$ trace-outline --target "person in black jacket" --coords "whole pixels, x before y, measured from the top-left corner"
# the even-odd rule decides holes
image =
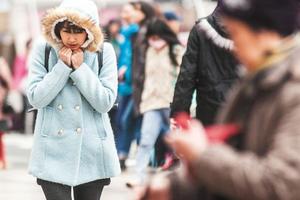
[[[196,89],[197,98],[196,118],[200,120],[205,126],[213,123],[217,112],[220,106],[225,101],[225,96],[228,90],[239,77],[238,64],[232,53],[233,45],[232,41],[228,39],[228,35],[220,21],[220,10],[222,1],[219,0],[217,7],[212,14],[205,18],[199,19],[191,30],[186,51],[182,61],[180,73],[176,85],[174,97],[171,106],[171,118],[175,117],[178,112],[185,112],[189,113],[193,94]]]

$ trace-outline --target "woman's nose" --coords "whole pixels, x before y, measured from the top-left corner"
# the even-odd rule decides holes
[[[71,42],[76,42],[76,37],[71,34],[68,39],[70,43]]]

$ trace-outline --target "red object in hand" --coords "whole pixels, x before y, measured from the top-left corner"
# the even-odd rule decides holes
[[[223,125],[215,125],[206,127],[205,129],[207,137],[210,143],[222,143],[229,139],[229,138],[238,134],[239,134],[240,127],[236,124],[225,124]]]
[[[212,143],[222,143],[229,139],[229,138],[238,134],[239,134],[240,128],[237,124],[225,124],[223,125],[214,125],[205,127],[205,131],[209,142]],[[175,118],[176,123],[182,128],[182,129],[187,130],[189,126],[188,122],[191,118],[190,117],[187,113],[183,112],[180,112]]]
[[[180,127],[185,130],[187,130],[189,126],[188,123],[189,120],[191,119],[188,113],[184,112],[180,112],[182,113],[177,114],[175,118],[175,120],[179,127]]]

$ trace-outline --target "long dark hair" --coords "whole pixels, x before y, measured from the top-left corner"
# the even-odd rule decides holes
[[[147,29],[146,37],[148,38],[155,35],[159,36],[162,39],[166,41],[169,47],[169,53],[170,59],[172,63],[174,66],[178,66],[179,63],[177,62],[176,55],[174,51],[174,49],[175,45],[179,45],[180,43],[177,36],[176,35],[166,23],[164,20],[156,18],[149,22]]]
[[[146,2],[142,1],[133,1],[135,2],[130,2],[131,5],[136,9],[138,9],[144,13],[145,17],[140,23],[140,25],[144,25],[148,23],[147,22],[154,18],[156,15],[155,8],[154,10],[153,6]]]

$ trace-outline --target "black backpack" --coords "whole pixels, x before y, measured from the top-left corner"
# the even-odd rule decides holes
[[[48,43],[46,43],[45,48],[45,58],[44,60],[45,66],[44,66],[48,74],[49,70],[49,60],[50,52],[52,48]],[[99,66],[98,69],[98,75],[99,77],[103,64],[103,49],[102,47],[100,51],[97,51],[98,61]],[[34,108],[34,107],[30,105],[30,106],[27,110],[27,112],[30,112],[36,110],[36,108]],[[113,105],[116,106],[116,105],[117,104]]]

